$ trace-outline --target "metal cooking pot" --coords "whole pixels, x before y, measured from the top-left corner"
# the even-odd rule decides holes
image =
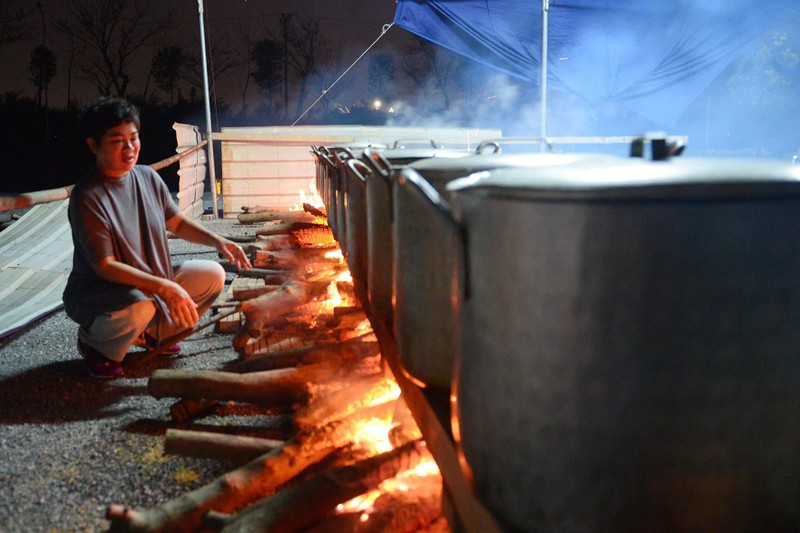
[[[345,188],[346,192],[346,218],[347,238],[346,236],[348,264],[353,279],[367,286],[368,268],[368,257],[367,248],[368,244],[366,202],[366,180],[371,171],[370,167],[360,159],[350,158],[345,163],[347,172]]]
[[[337,228],[337,240],[344,256],[348,256],[347,235],[347,192],[348,178],[347,161],[362,156],[363,150],[368,148],[374,151],[382,150],[386,145],[370,142],[358,142],[345,145],[335,146],[329,148],[336,170],[332,173],[333,200],[335,215],[335,224]]]
[[[317,147],[312,147],[312,153],[316,159],[315,169],[316,169],[317,188],[325,206],[328,222],[334,236],[337,237],[337,230],[335,220],[335,200],[332,183],[334,178],[333,175],[336,171],[336,167],[327,148],[322,145]]]
[[[393,197],[394,204],[393,245],[394,285],[394,328],[399,358],[408,374],[425,386],[449,389],[452,377],[454,334],[450,299],[454,274],[456,243],[449,228],[439,224],[434,204],[447,205],[446,185],[454,180],[482,170],[511,167],[561,166],[589,159],[599,161],[614,159],[610,156],[583,154],[528,153],[524,154],[478,153],[456,159],[426,159],[408,165],[394,182]],[[526,228],[516,228],[517,233],[523,233]]]
[[[509,529],[544,531],[665,531],[794,530],[800,522],[800,406],[798,347],[800,343],[800,247],[794,242],[800,231],[800,169],[787,164],[723,160],[688,160],[658,163],[621,159],[616,162],[581,162],[561,167],[517,168],[485,172],[449,183],[453,209],[440,205],[440,222],[460,245],[461,273],[453,299],[457,331],[453,431],[477,495]]]
[[[367,281],[369,298],[373,316],[389,325],[393,324],[393,298],[392,281],[393,277],[392,256],[392,211],[391,184],[406,165],[418,160],[432,158],[449,160],[472,155],[473,151],[439,148],[430,140],[431,147],[406,148],[396,142],[393,148],[380,151],[365,148],[362,159],[371,166],[373,171],[366,175],[366,189],[368,270]]]

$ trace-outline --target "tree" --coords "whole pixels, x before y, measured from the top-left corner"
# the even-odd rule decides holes
[[[178,84],[184,77],[184,73],[188,60],[187,56],[181,47],[176,45],[164,46],[158,49],[152,61],[151,66],[153,76],[158,87],[169,95],[170,104],[174,104],[174,91]]]
[[[301,114],[304,102],[307,95],[310,81],[321,65],[323,65],[329,60],[331,55],[329,42],[325,39],[321,31],[321,25],[318,19],[311,17],[302,21],[297,25],[291,24],[288,29],[287,45],[288,49],[288,62],[291,69],[296,75],[299,81],[299,88],[296,106],[296,117]]]
[[[250,57],[255,67],[252,76],[259,88],[266,98],[270,110],[274,101],[274,91],[280,86],[283,81],[282,69],[283,67],[283,47],[273,39],[266,38],[255,43],[251,52]]]
[[[48,102],[47,94],[49,85],[56,73],[56,56],[52,50],[43,45],[38,45],[31,53],[29,65],[30,76],[29,79],[38,89],[38,102],[40,106],[43,104],[43,94],[45,106]]]
[[[421,92],[426,102],[430,102],[430,97],[438,93],[443,97],[443,110],[449,110],[451,101],[450,91],[460,64],[460,58],[453,54],[420,39],[415,38],[406,48],[401,64],[401,68],[406,75]]]
[[[114,92],[119,96],[126,96],[131,78],[131,65],[135,55],[144,45],[174,26],[174,10],[170,7],[159,10],[153,6],[166,4],[134,0],[123,2],[116,0],[64,0],[68,19],[59,20],[56,28],[72,42],[80,46],[82,53],[77,59],[77,67],[87,79],[94,84],[101,94],[110,94]]]
[[[379,53],[370,59],[368,66],[369,87],[374,91],[376,96],[382,99],[386,99],[386,88],[388,83],[394,80],[395,76],[396,68],[395,60],[394,56],[388,53]]]
[[[31,13],[24,10],[12,7],[12,0],[0,0],[0,46],[16,43],[29,37],[31,29],[31,22],[26,15]]]

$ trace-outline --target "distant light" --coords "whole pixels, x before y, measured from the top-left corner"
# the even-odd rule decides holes
[[[558,61],[566,61],[570,59],[567,57],[562,57],[558,59],[560,60]]]
[[[380,110],[382,106],[382,102],[378,99],[375,99],[373,103],[373,108],[376,110]]]
[[[395,109],[393,107],[389,107],[388,112],[388,113],[393,114],[395,113]]]

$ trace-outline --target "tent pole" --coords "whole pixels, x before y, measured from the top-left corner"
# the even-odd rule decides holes
[[[198,7],[202,61],[203,79],[206,121],[207,154],[209,177],[211,186],[212,198],[212,212],[215,219],[218,218],[218,207],[217,190],[213,144],[211,139],[213,130],[211,119],[210,93],[209,89],[207,57],[203,16],[204,15],[203,4],[203,0],[198,0]]]
[[[540,136],[543,140],[546,136],[547,106],[547,89],[548,67],[548,51],[549,5],[549,0],[542,0],[542,37],[541,72],[540,105]]]

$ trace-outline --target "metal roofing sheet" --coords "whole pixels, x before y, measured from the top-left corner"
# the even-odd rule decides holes
[[[56,202],[34,206],[12,225],[0,233],[0,338],[8,335],[63,305],[61,298],[72,264],[73,248],[67,216],[68,199]]]

